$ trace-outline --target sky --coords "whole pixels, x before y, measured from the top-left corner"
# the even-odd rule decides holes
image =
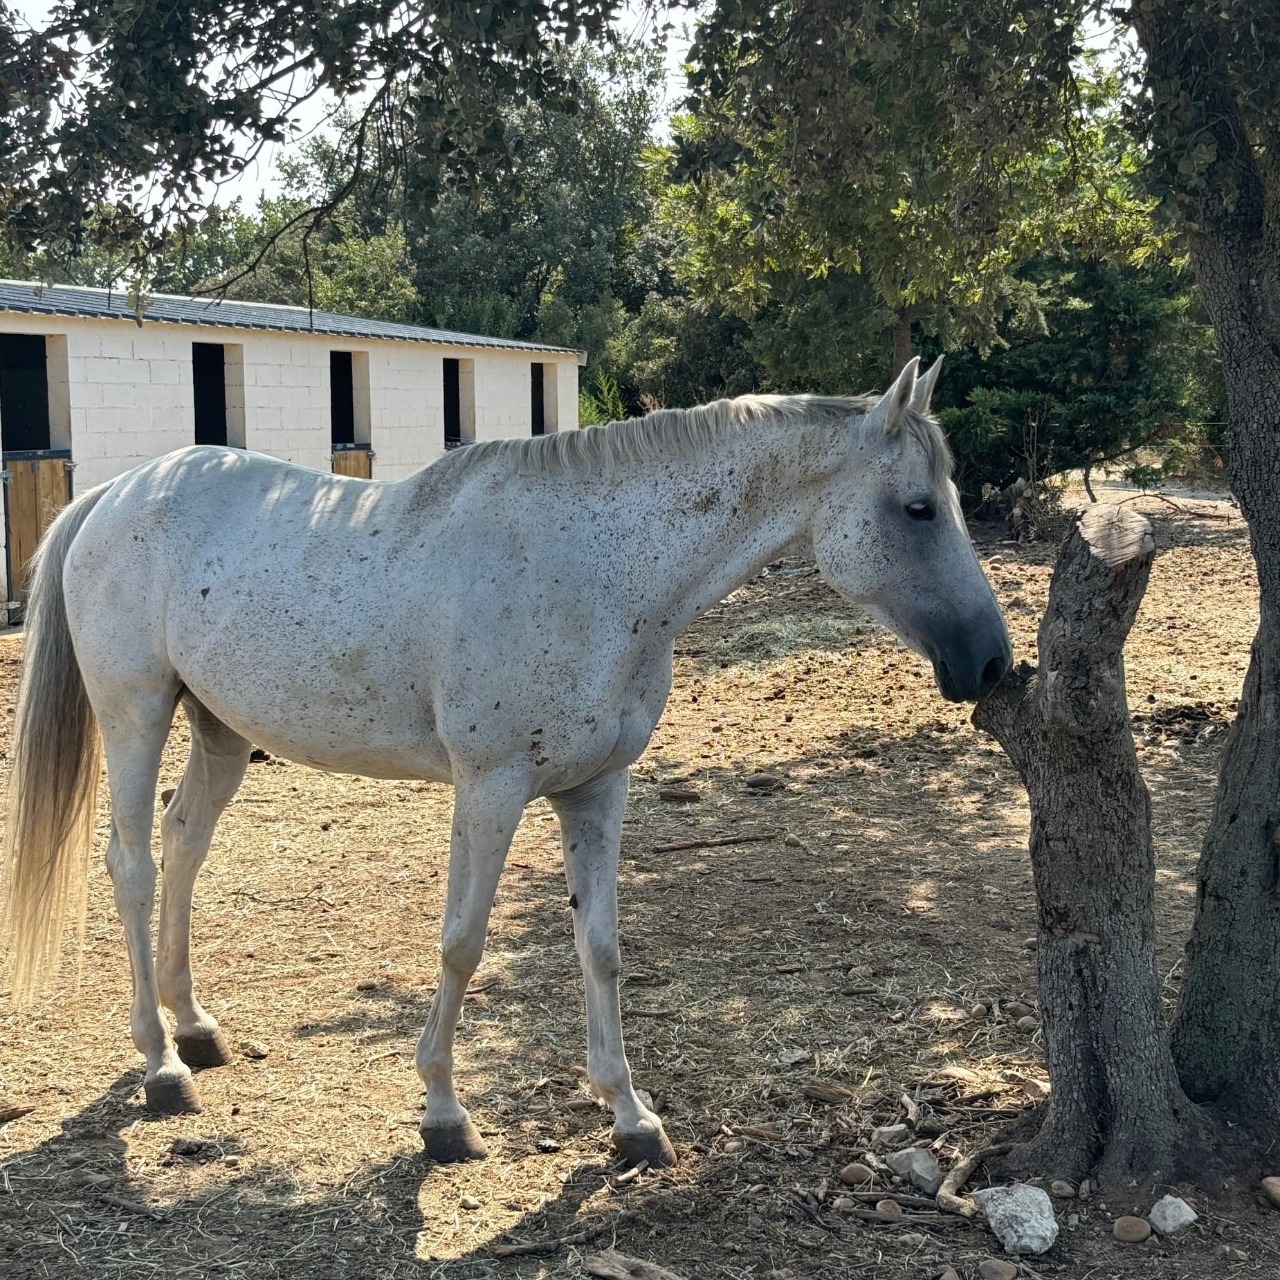
[[[281,181],[276,162],[290,147],[273,144],[263,148],[238,177],[222,185],[216,202],[224,206],[238,197],[246,207],[254,207],[262,196],[274,196],[281,192]],[[667,110],[671,111],[684,95],[683,63],[691,38],[687,23],[688,11],[683,11],[675,18],[675,29],[669,34],[665,59],[667,76]],[[626,0],[618,26],[623,35],[635,41],[655,39],[655,20],[645,12],[643,0]],[[315,98],[302,106],[297,122],[300,128],[299,141],[324,126],[338,104],[333,97]],[[52,5],[45,0],[6,0],[8,6],[35,27],[46,20]]]

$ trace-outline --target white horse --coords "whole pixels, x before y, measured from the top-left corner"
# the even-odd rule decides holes
[[[789,547],[809,546],[829,584],[870,609],[932,663],[944,697],[973,700],[991,689],[1011,665],[1008,631],[964,529],[944,438],[927,412],[937,367],[918,379],[914,361],[881,399],[752,396],[585,431],[470,446],[397,483],[325,475],[243,451],[195,446],[147,463],[75,500],[55,521],[41,548],[30,599],[6,845],[7,919],[15,999],[28,1000],[56,961],[65,925],[82,917],[102,735],[113,814],[106,858],[132,964],[132,1039],[144,1057],[147,1107],[168,1114],[200,1109],[190,1069],[228,1060],[216,1021],[195,998],[188,951],[192,888],[219,816],[240,785],[252,743],[322,770],[453,783],[455,794],[440,980],[415,1057],[428,1099],[420,1130],[429,1156],[444,1162],[486,1154],[451,1081],[455,1023],[481,953],[500,871],[525,805],[545,795],[559,817],[575,938],[585,977],[591,1086],[615,1111],[614,1142],[625,1160],[667,1164],[676,1158],[659,1119],[637,1096],[624,1052],[619,1012],[616,878],[628,769],[645,748],[670,692],[674,640],[691,622]],[[191,723],[191,752],[181,784],[162,816],[163,877],[155,961],[149,932],[157,879],[150,842],[160,757],[179,703]]]

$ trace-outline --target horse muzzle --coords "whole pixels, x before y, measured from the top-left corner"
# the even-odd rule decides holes
[[[1012,650],[1007,631],[1002,623],[997,627],[985,627],[951,638],[949,643],[928,645],[937,685],[944,698],[954,702],[975,702],[990,694],[1012,667]]]

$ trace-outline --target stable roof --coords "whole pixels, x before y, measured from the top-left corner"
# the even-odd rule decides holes
[[[587,353],[558,346],[435,329],[422,326],[357,317],[280,304],[156,294],[146,296],[143,321],[312,334],[351,339],[378,339],[424,343],[433,345],[572,354],[584,365]],[[138,320],[137,313],[125,291],[83,286],[34,284],[30,282],[0,280],[0,312],[106,319]]]

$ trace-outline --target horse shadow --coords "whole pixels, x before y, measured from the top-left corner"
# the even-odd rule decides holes
[[[456,1182],[457,1168],[433,1165],[417,1150],[364,1164],[349,1181],[317,1190],[301,1187],[288,1163],[263,1164],[241,1171],[236,1140],[175,1138],[164,1161],[149,1163],[133,1154],[140,1127],[167,1125],[140,1104],[141,1070],[123,1073],[90,1102],[62,1119],[59,1133],[0,1161],[0,1272],[9,1280],[52,1280],[143,1275],[252,1276],[257,1280],[371,1280],[425,1274],[467,1277],[519,1274],[532,1263],[540,1274],[579,1270],[582,1253],[610,1247],[644,1212],[644,1206],[669,1195],[674,1182],[664,1176],[618,1183],[619,1168],[606,1158],[576,1163],[557,1189],[496,1230],[488,1222],[486,1205],[474,1206],[475,1231],[460,1247],[453,1215],[434,1215],[421,1206],[436,1184]],[[632,1250],[647,1252],[642,1227],[632,1231]]]

